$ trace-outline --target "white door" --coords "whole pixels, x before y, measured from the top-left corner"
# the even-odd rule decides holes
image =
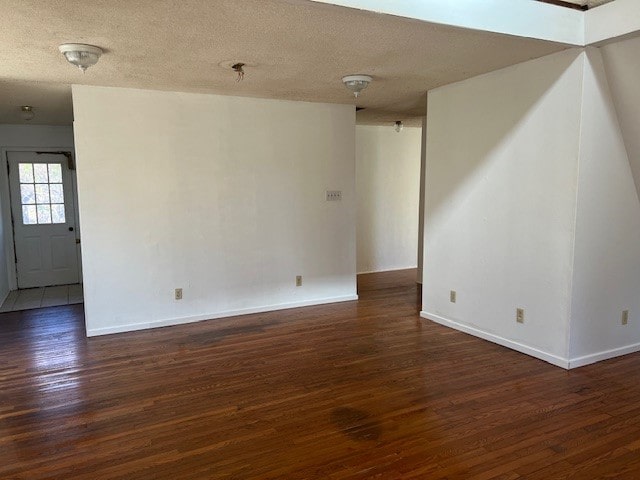
[[[9,174],[16,260],[18,288],[26,288],[79,283],[78,259],[76,250],[75,213],[71,176],[67,159],[64,155],[46,154],[38,154],[34,152],[8,152]]]

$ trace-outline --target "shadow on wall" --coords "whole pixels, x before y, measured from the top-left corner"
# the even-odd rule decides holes
[[[638,78],[640,78],[640,59],[637,53],[640,48],[640,38],[634,38],[606,45],[600,49],[610,92],[614,102],[619,125],[621,129],[635,183],[637,194],[640,199],[640,91],[638,87]]]
[[[476,198],[476,190],[484,184],[483,180],[491,176],[496,157],[507,155],[517,158],[520,153],[533,154],[548,155],[548,146],[543,138],[527,139],[528,131],[521,127],[527,118],[534,115],[538,104],[578,58],[581,51],[576,50],[559,54],[565,57],[562,62],[548,63],[537,71],[533,78],[523,64],[471,79],[478,87],[471,92],[465,87],[466,81],[444,87],[453,91],[459,87],[464,94],[447,97],[446,102],[441,102],[439,97],[429,92],[427,122],[427,154],[426,173],[427,183],[425,207],[429,217],[429,228],[433,229],[453,216],[457,210]],[[475,123],[476,114],[466,118],[455,117],[455,126],[448,118],[447,109],[464,109],[467,103],[488,114],[482,124]],[[495,195],[506,201],[520,190],[520,185],[514,182],[504,185],[504,189]],[[520,81],[501,82],[501,75],[513,77],[513,68],[522,70]],[[499,104],[494,102],[496,81],[506,88],[501,91],[502,100]],[[438,141],[435,147],[429,139],[443,136],[451,138],[448,142]],[[463,153],[469,150],[469,145],[473,146],[474,155],[471,159]],[[430,120],[435,117],[447,119],[437,123]],[[438,178],[438,183],[428,182],[431,176]],[[490,80],[483,82],[477,80],[491,76]],[[444,157],[448,161],[444,164],[439,160]],[[472,183],[476,186],[471,189],[467,187]],[[447,152],[441,149],[445,144]],[[526,145],[527,152],[521,152]],[[443,208],[447,215],[441,215]]]

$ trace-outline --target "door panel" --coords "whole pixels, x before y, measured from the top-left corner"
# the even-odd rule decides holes
[[[56,270],[65,269],[69,268],[68,247],[68,234],[63,236],[51,236],[51,249],[52,269]]]
[[[26,252],[25,259],[25,267],[28,272],[38,272],[43,270],[41,237],[39,236],[34,237],[26,236],[24,238],[24,251]]]
[[[65,156],[50,154],[37,154],[33,152],[8,152],[9,174],[18,284],[18,288],[26,288],[77,283],[79,279],[79,270],[76,243],[75,208],[73,198],[71,175]]]

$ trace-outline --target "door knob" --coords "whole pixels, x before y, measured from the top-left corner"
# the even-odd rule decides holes
[[[74,231],[74,227],[69,227],[68,230],[70,231]]]

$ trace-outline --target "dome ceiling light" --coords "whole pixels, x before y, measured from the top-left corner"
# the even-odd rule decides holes
[[[372,81],[372,77],[367,75],[349,75],[342,78],[342,81],[346,87],[348,89],[353,92],[356,98],[359,96],[360,92],[366,88]]]
[[[64,55],[68,62],[76,66],[84,72],[90,67],[96,64],[104,51],[100,48],[95,46],[83,44],[70,43],[66,44],[59,45],[59,51]]]

